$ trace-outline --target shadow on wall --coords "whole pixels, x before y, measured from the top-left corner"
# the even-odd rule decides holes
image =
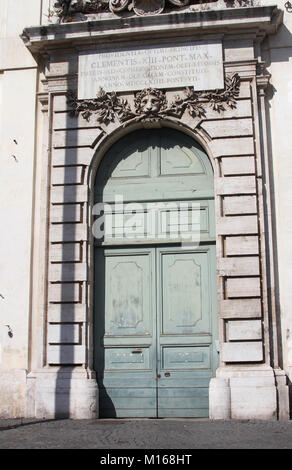
[[[63,199],[64,203],[63,208],[62,221],[60,233],[60,241],[66,243],[61,244],[62,253],[61,276],[62,282],[60,286],[61,291],[60,296],[62,303],[59,304],[60,310],[60,326],[59,347],[59,356],[58,360],[60,368],[57,373],[55,393],[55,418],[70,418],[72,412],[70,404],[71,398],[72,375],[76,364],[75,351],[76,338],[74,334],[77,324],[73,322],[76,321],[74,314],[75,306],[74,302],[77,288],[82,289],[82,303],[84,301],[86,282],[78,285],[75,281],[75,275],[78,264],[75,262],[68,262],[68,256],[66,242],[70,242],[76,242],[76,232],[77,224],[73,222],[77,219],[77,203],[72,214],[72,207],[69,203],[77,202],[77,185],[72,183],[77,181],[77,166],[78,138],[78,128],[65,133],[65,145],[64,174]],[[75,73],[74,62],[68,61],[68,75]],[[69,113],[67,111],[66,118],[66,129],[70,129],[72,126]]]

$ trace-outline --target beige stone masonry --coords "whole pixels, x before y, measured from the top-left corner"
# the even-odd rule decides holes
[[[48,344],[64,344],[68,343],[73,344],[80,344],[81,340],[81,324],[67,324],[63,325],[59,324],[51,324],[48,328]]]
[[[207,133],[209,137],[213,139],[217,138],[230,137],[237,137],[248,136],[252,135],[253,131],[252,126],[252,121],[249,117],[245,119],[241,119],[219,120],[215,122],[210,120],[210,121],[202,123],[201,126]]]
[[[261,286],[259,278],[226,278],[226,292],[227,298],[232,298],[261,297]]]
[[[88,229],[86,224],[66,224],[60,225],[52,224],[50,231],[50,240],[53,244],[53,242],[77,242],[87,240],[87,233]]]
[[[219,305],[220,313],[222,319],[229,319],[252,318],[262,318],[262,306],[261,299],[254,299],[250,298],[248,299],[221,300]]]
[[[224,176],[234,176],[240,174],[242,175],[255,174],[255,164],[254,157],[227,157],[221,159],[221,164],[222,172]]]
[[[211,150],[215,158],[216,157],[231,156],[252,155],[254,152],[254,142],[252,137],[238,137],[233,139],[231,138],[225,138],[214,140],[210,145]]]
[[[262,340],[262,324],[260,320],[245,320],[243,321],[228,321],[226,326],[227,332],[227,337],[229,341],[244,340]]]
[[[221,258],[219,262],[219,272],[220,276],[259,276],[260,273],[259,268],[259,257],[230,257],[228,258]]]
[[[69,345],[63,344],[61,345],[49,345],[47,349],[47,353],[48,363],[53,365],[60,364],[66,365],[71,364],[84,364],[86,361],[86,351],[85,346],[75,345]]]
[[[62,243],[58,243],[53,247],[55,248],[49,251],[51,256],[50,261],[53,263],[68,263],[77,262],[77,263],[82,261],[82,249],[83,243],[68,243],[64,244]]]
[[[56,186],[52,186],[51,191],[51,200],[52,204],[59,204],[82,203],[86,203],[88,199],[88,188],[84,185],[74,184],[76,185]]]
[[[74,148],[81,147],[89,147],[94,148],[96,144],[103,134],[102,128],[98,127],[93,127],[95,128],[82,129],[82,131],[78,131],[78,129],[74,129],[55,131],[53,138],[53,148],[63,148],[70,147]]]
[[[80,281],[87,281],[87,263],[75,263],[73,266],[72,263],[62,263],[64,264],[58,263],[60,264],[51,264],[49,271],[49,278],[50,282],[56,282],[61,281],[65,282]]]
[[[225,241],[224,247],[225,256],[248,255],[257,255],[259,252],[259,240],[257,236],[226,236]]]
[[[258,233],[258,220],[257,216],[249,216],[245,215],[243,216],[223,217],[219,217],[217,221],[217,235],[249,235]]]
[[[80,165],[85,166],[89,165],[92,160],[94,153],[92,149],[85,147],[81,147],[75,148],[70,149],[66,148],[58,149],[54,149],[52,152],[52,164],[55,166]]]
[[[52,186],[64,185],[68,185],[72,184],[74,185],[78,184],[79,185],[83,184],[84,180],[85,169],[85,165],[74,165],[70,166],[54,166],[52,170]]]
[[[255,196],[227,196],[223,198],[223,212],[225,216],[247,214],[257,214],[257,201]]]
[[[236,362],[234,363],[243,362],[243,363],[250,362],[258,362],[263,360],[263,355],[262,342],[257,341],[253,342],[254,341],[247,342],[241,341],[243,342],[234,342],[224,343],[222,346],[222,360],[225,362]]]
[[[82,223],[83,219],[83,205],[78,203],[76,204],[53,204],[51,212],[51,224],[77,223]]]
[[[217,195],[228,195],[249,194],[256,194],[256,182],[254,176],[229,176],[231,177],[218,178],[216,185]]]
[[[81,303],[75,304],[76,303],[66,304],[56,304],[50,303],[48,306],[48,322],[55,323],[85,322],[87,317],[87,307],[85,303]]]
[[[66,283],[51,284],[49,290],[49,302],[54,303],[81,303],[82,299],[82,287],[81,283],[76,282],[76,283],[69,282]]]

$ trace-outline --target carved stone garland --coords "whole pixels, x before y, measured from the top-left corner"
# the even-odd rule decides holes
[[[238,73],[225,77],[225,88],[223,91],[195,92],[192,87],[188,87],[180,94],[176,95],[171,103],[167,102],[166,91],[152,88],[145,89],[135,93],[134,98],[134,109],[132,109],[127,100],[120,97],[114,92],[107,93],[102,89],[100,89],[95,99],[83,100],[78,100],[75,93],[70,90],[67,94],[68,105],[72,107],[70,114],[74,116],[82,115],[82,117],[88,121],[95,118],[98,123],[108,124],[117,120],[123,123],[130,120],[147,121],[155,121],[169,117],[181,118],[184,112],[188,112],[193,118],[198,117],[204,117],[206,113],[206,105],[220,113],[226,109],[226,105],[231,108],[236,108],[236,99],[239,95],[240,79]]]

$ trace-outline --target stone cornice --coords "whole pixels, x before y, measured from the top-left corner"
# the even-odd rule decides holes
[[[264,6],[260,7],[236,8],[217,10],[209,10],[196,12],[173,13],[154,16],[103,19],[91,21],[55,24],[25,28],[21,36],[28,49],[34,54],[41,54],[50,49],[72,46],[76,47],[92,43],[100,43],[106,41],[139,40],[158,37],[170,37],[180,35],[195,34],[197,38],[207,34],[233,34],[237,32],[256,31],[262,35],[274,33],[282,22],[283,12],[275,6]]]

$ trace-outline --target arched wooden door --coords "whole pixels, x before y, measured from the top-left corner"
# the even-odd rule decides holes
[[[95,242],[95,313],[94,360],[100,395],[100,417],[208,417],[208,386],[217,366],[217,352],[214,344],[217,336],[213,172],[209,159],[199,144],[185,134],[169,128],[136,131],[117,142],[104,157],[98,171],[95,184],[95,203],[105,203],[103,216],[96,219],[95,226],[101,229],[105,220],[105,236]],[[190,237],[198,228],[201,242],[197,244]]]

